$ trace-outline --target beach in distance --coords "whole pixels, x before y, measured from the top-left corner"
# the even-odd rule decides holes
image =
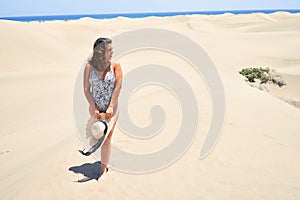
[[[87,17],[76,20],[35,21],[27,22],[0,20],[0,90],[2,94],[0,100],[0,200],[64,199],[144,199],[170,199],[174,200],[191,199],[243,199],[294,200],[300,199],[300,21],[300,13],[276,12],[270,13],[202,15],[198,14],[158,17],[153,16],[141,18],[118,17],[110,19],[95,19]],[[226,100],[225,118],[221,135],[213,150],[206,158],[199,159],[200,149],[212,121],[213,107],[205,80],[191,65],[179,56],[155,49],[147,49],[131,52],[119,58],[124,76],[140,66],[148,64],[157,64],[169,66],[186,80],[195,95],[199,112],[197,133],[188,149],[172,164],[154,172],[135,174],[121,172],[113,167],[118,158],[111,158],[111,168],[105,180],[101,183],[94,179],[100,165],[94,157],[85,157],[78,153],[77,149],[83,149],[83,145],[76,131],[73,114],[73,94],[78,74],[82,68],[85,61],[92,51],[92,44],[99,37],[114,37],[128,31],[137,30],[143,28],[152,28],[173,31],[185,36],[201,47],[215,65],[223,84]],[[131,97],[128,108],[120,107],[120,115],[129,109],[131,121],[142,127],[151,125],[151,107],[160,103],[165,112],[166,121],[160,133],[148,139],[141,140],[127,136],[118,126],[112,139],[112,144],[121,149],[136,153],[145,153],[154,152],[165,147],[175,138],[181,122],[181,112],[180,103],[168,89],[156,85],[140,87]],[[270,82],[262,85],[248,83],[240,73],[242,68],[269,68],[287,84],[280,87]],[[85,178],[92,178],[80,183]],[[125,81],[122,90],[126,89]]]

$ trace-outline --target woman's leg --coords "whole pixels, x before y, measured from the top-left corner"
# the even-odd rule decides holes
[[[110,154],[111,148],[111,140],[116,123],[117,122],[115,122],[107,138],[103,144],[101,148],[101,167],[100,174],[104,174],[103,173],[106,169],[107,165],[109,161]]]

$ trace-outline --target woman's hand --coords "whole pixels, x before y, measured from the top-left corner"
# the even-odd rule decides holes
[[[107,113],[99,112],[99,110],[95,110],[95,116],[98,120],[99,119],[103,120],[108,119],[112,117],[112,114],[111,113]]]
[[[100,112],[96,107],[94,110],[94,117],[98,119],[102,119],[102,113],[100,113]]]
[[[110,105],[107,109],[105,115],[106,113],[106,118],[111,118],[113,115],[113,107],[111,106]]]
[[[96,118],[99,119],[103,120],[104,119],[108,119],[112,117],[113,115],[113,107],[108,107],[108,108],[105,113],[100,112],[97,108],[92,108],[94,107],[90,106],[90,114]]]
[[[100,114],[99,110],[95,115],[96,118],[99,119],[103,120],[108,119],[107,114],[106,113],[102,113],[102,111]]]

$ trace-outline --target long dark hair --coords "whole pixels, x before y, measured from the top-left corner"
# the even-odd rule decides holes
[[[101,72],[105,70],[107,65],[105,58],[105,54],[107,45],[108,44],[112,43],[112,40],[108,38],[104,38],[100,37],[94,42],[93,49],[93,55],[90,62],[93,67],[99,71],[101,71]]]

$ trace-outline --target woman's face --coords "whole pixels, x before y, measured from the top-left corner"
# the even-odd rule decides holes
[[[108,45],[107,43],[106,50],[105,54],[106,62],[110,62],[112,58],[113,52],[113,50],[112,43],[109,43]]]

